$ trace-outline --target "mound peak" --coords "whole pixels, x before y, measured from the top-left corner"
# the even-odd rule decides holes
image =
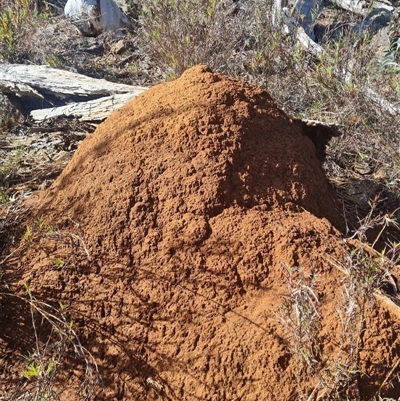
[[[149,219],[157,220],[148,226],[163,232],[170,223],[181,219],[182,215],[193,215],[207,220],[233,205],[247,209],[257,207],[266,210],[306,210],[318,217],[325,217],[334,224],[340,225],[333,193],[325,177],[313,144],[283,111],[279,110],[267,93],[238,80],[213,73],[205,66],[197,66],[185,72],[178,80],[152,88],[118,111],[98,127],[97,131],[81,145],[71,162],[52,187],[43,203],[43,211],[56,209],[57,213],[79,221],[89,230],[93,227],[94,237],[88,231],[90,245],[122,254],[141,238],[143,223]]]

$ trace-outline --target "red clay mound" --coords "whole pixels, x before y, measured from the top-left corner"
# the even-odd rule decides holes
[[[114,114],[98,128],[97,133],[83,143],[76,155],[46,197],[43,208],[57,206],[58,212],[94,229],[93,236],[89,230],[87,240],[92,251],[121,256],[139,257],[149,230],[156,230],[163,239],[158,246],[164,246],[172,240],[183,240],[183,231],[191,221],[199,220],[204,232],[193,242],[199,242],[209,234],[208,220],[233,205],[247,209],[260,206],[263,210],[306,210],[318,217],[324,217],[338,225],[338,215],[332,191],[328,185],[313,145],[282,111],[278,109],[267,93],[236,80],[213,74],[204,67],[198,67],[185,73],[178,81],[153,88]]]
[[[82,143],[69,165],[43,197],[36,215],[41,216],[61,233],[74,233],[76,249],[69,243],[46,238],[35,241],[20,259],[23,281],[29,281],[33,292],[69,304],[84,343],[97,359],[104,386],[96,398],[107,400],[200,400],[220,401],[305,400],[315,388],[315,394],[331,394],[328,386],[340,359],[346,361],[342,323],[336,310],[341,301],[344,275],[326,260],[344,260],[343,244],[336,228],[341,225],[334,197],[325,177],[313,142],[276,106],[267,93],[237,80],[212,73],[203,65],[187,71],[179,80],[152,88],[115,113]],[[374,307],[367,315],[357,367],[364,373],[355,376],[363,400],[372,396],[395,364],[399,347],[398,322],[385,306]],[[319,317],[317,361],[307,368],[290,350],[290,335],[278,319],[291,273],[293,282],[314,277]],[[61,270],[51,267],[55,258],[69,261]],[[67,399],[72,395],[67,392],[61,398]]]

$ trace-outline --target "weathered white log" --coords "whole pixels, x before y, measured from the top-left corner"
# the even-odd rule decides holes
[[[393,5],[390,1],[375,1],[371,2],[363,0],[332,0],[333,3],[342,8],[360,15],[366,16],[374,9],[385,9],[389,11],[394,11],[395,7]]]
[[[29,96],[34,97],[43,98],[43,95],[42,95],[36,90],[30,86],[23,83],[14,82],[6,81],[2,81],[0,78],[0,92],[6,93],[10,93],[15,94],[20,97],[25,96]]]
[[[97,79],[74,73],[67,71],[55,69],[48,66],[25,65],[9,64],[0,64],[0,91],[17,95],[22,97],[27,95],[37,97],[42,97],[46,94],[51,94],[60,98],[64,98],[72,95],[77,96],[94,96],[101,95],[105,96],[120,93],[127,93],[143,89],[142,87],[115,83],[110,82],[103,79]]]
[[[102,33],[100,32],[115,30],[131,25],[131,24],[128,18],[120,9],[114,0],[68,0],[65,6],[64,12],[65,16],[69,19],[79,28],[82,33],[89,35],[96,35]]]
[[[369,87],[365,87],[364,95],[383,110],[387,112],[391,115],[400,115],[400,106],[397,106],[389,102],[383,98],[377,93]],[[314,55],[322,55],[324,51],[323,47],[319,45],[306,35],[303,29],[299,27],[296,34],[299,43]],[[342,75],[345,82],[351,82],[352,78],[351,74],[347,69],[342,71],[337,71],[337,73]]]
[[[98,122],[105,119],[115,110],[126,104],[143,91],[143,90],[125,94],[118,94],[97,99],[86,102],[72,103],[64,106],[35,110],[31,111],[30,116],[37,122],[50,118],[63,116],[68,117],[72,116],[77,118],[81,121],[87,121]]]
[[[391,115],[400,115],[400,106],[395,105],[382,98],[380,95],[370,88],[366,87],[365,90],[365,94],[369,99],[383,110],[387,112]]]
[[[275,26],[280,26],[282,22],[282,12],[284,8],[287,8],[288,4],[288,0],[274,0],[272,7],[272,24]]]
[[[100,98],[94,100],[71,103],[58,107],[35,110],[30,113],[37,122],[52,117],[63,116],[74,116],[83,121],[100,121],[106,118],[110,113],[128,102],[148,88],[137,86],[133,86],[109,82],[103,79],[95,79],[82,75],[45,66],[23,65],[0,65],[0,92],[20,96],[22,104],[25,97],[30,98],[34,97],[46,100],[49,94],[61,100],[59,104],[65,104],[71,96],[74,100],[81,97],[95,96]]]
[[[316,55],[323,53],[323,48],[314,41],[305,31],[303,27],[299,25],[297,20],[292,15],[288,8],[282,8],[282,28],[285,33],[295,32],[298,41],[305,49],[309,51],[313,54]]]
[[[297,27],[296,37],[299,43],[311,53],[314,55],[319,55],[323,53],[324,52],[323,47],[318,44],[309,36],[307,34],[302,27]]]
[[[281,28],[286,32],[293,32],[295,31],[298,42],[306,49],[315,55],[322,55],[324,51],[323,47],[319,45],[310,37],[299,23],[299,19],[294,18],[288,8],[284,7],[282,10]],[[369,87],[365,87],[364,90],[365,96],[382,109],[392,115],[400,115],[400,107],[389,102],[383,98],[377,93]],[[310,13],[319,0],[300,0],[298,1],[310,2],[310,6],[306,8]],[[336,2],[347,1],[354,6],[365,4],[365,2],[357,0],[336,0]],[[348,82],[352,79],[351,73],[347,70],[341,72],[345,81]],[[374,7],[385,5],[393,10],[395,9],[387,4],[390,4],[387,2],[379,2],[377,1],[373,3]],[[278,10],[281,5],[281,0],[274,0],[274,10]],[[364,24],[368,25],[368,20],[363,22]],[[308,16],[304,16],[306,20]]]
[[[305,33],[313,40],[315,39],[314,30],[314,21],[317,16],[321,10],[322,6],[323,0],[296,0],[294,5],[292,9],[292,16],[297,23],[297,25],[303,28]]]

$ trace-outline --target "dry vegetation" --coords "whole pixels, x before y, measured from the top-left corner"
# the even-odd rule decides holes
[[[74,31],[60,16],[62,3],[28,0],[0,0],[0,62],[43,63],[121,82],[150,85],[163,80],[176,78],[187,68],[199,63],[206,63],[216,71],[237,76],[267,89],[272,96],[290,115],[334,123],[341,125],[342,137],[332,140],[325,163],[326,172],[342,203],[347,226],[346,236],[355,238],[379,250],[391,263],[399,263],[400,176],[400,115],[389,112],[365,96],[366,86],[372,88],[388,101],[396,103],[400,97],[400,41],[395,22],[391,26],[392,40],[391,50],[383,54],[378,52],[372,33],[368,32],[360,36],[345,26],[360,19],[326,3],[320,38],[326,52],[320,56],[313,56],[300,47],[292,36],[276,29],[270,24],[271,4],[262,0],[141,0],[129,2],[129,15],[134,23],[134,30],[126,34],[122,51],[115,52],[116,39],[107,34],[94,38],[65,37],[65,33]],[[51,379],[69,351],[82,358],[88,371],[83,385],[90,396],[97,380],[95,363],[79,342],[78,336],[69,325],[68,314],[35,299],[27,287],[27,294],[17,295],[30,307],[35,337],[41,331],[34,325],[39,321],[49,327],[47,340],[37,340],[37,349],[27,357],[27,368],[22,377],[36,375],[36,387],[28,386],[24,394],[8,394],[8,399],[56,399],[51,386]],[[353,390],[354,374],[357,370],[357,337],[362,329],[362,308],[371,289],[387,281],[378,272],[377,261],[358,249],[349,259],[342,300],[337,303],[342,316],[343,332],[352,336],[343,339],[343,359],[340,366],[332,367],[318,380],[319,386],[325,386],[330,399],[358,399]],[[23,213],[19,208],[20,201],[38,187],[37,177],[46,178],[43,165],[23,146],[6,150],[7,138],[18,133],[22,125],[10,124],[9,116],[0,114],[0,266],[7,256],[7,248],[19,234],[14,230]],[[318,301],[313,291],[313,280],[288,267],[288,298],[279,317],[291,334],[289,347],[299,359],[299,366],[304,366],[312,373],[317,362]],[[15,297],[7,292],[7,282],[1,281],[0,298]],[[61,43],[54,49],[54,37],[48,37],[49,32]],[[21,173],[28,163],[29,173]],[[390,274],[386,264],[383,270]]]

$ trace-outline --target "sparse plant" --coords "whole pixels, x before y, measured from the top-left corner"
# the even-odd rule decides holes
[[[43,229],[45,222],[45,217],[42,215],[40,216],[36,219],[36,223],[39,229]]]
[[[400,35],[398,27],[399,21],[399,17],[398,15],[393,18],[391,22],[389,31],[390,43],[390,47],[387,52],[381,63],[381,67],[384,71],[386,69],[399,73],[400,71],[400,66],[399,62],[400,56]]]
[[[55,229],[52,225],[49,225],[47,228],[47,235],[49,235],[51,237],[55,236],[57,233]]]
[[[8,194],[5,192],[0,190],[0,204],[4,204],[4,203],[8,202],[9,198]]]
[[[28,305],[30,310],[35,347],[32,351],[28,350],[24,358],[24,367],[20,373],[21,378],[25,381],[25,385],[8,394],[5,399],[10,400],[59,400],[59,394],[64,388],[62,381],[63,376],[70,360],[81,360],[84,368],[83,379],[76,394],[79,399],[88,400],[93,399],[100,384],[100,377],[96,361],[89,351],[83,346],[74,328],[73,320],[68,314],[68,308],[65,306],[57,308],[45,302],[38,300],[33,294],[29,286],[25,284],[25,290],[28,298],[19,295],[7,293],[1,293],[2,297],[16,297]],[[45,331],[47,335],[44,340],[39,333]]]
[[[10,153],[10,155],[4,159],[0,165],[0,185],[2,186],[8,184],[12,180],[13,176],[18,169],[19,165],[22,161],[24,157],[24,147],[18,147],[14,152]]]
[[[12,60],[16,57],[19,49],[18,44],[19,40],[24,40],[23,38],[27,28],[35,24],[38,19],[47,19],[50,17],[51,13],[49,5],[46,1],[20,0],[6,0],[1,4],[0,17],[0,62],[6,62]],[[39,3],[42,9],[39,13]]]
[[[300,394],[305,397],[304,390],[301,377],[304,370],[310,375],[314,375],[317,373],[320,359],[320,348],[318,336],[321,326],[321,319],[318,310],[318,298],[315,292],[317,282],[317,278],[312,275],[307,275],[299,268],[292,268],[284,265],[286,273],[286,279],[288,291],[283,304],[278,315],[279,320],[288,334],[287,344],[291,354],[297,359],[297,363],[298,371],[296,375],[297,383]]]
[[[249,30],[245,23],[246,10],[236,10],[231,1],[221,0],[185,0],[181,1],[171,0],[144,0],[142,4],[140,19],[141,28],[140,35],[142,46],[153,62],[165,72],[169,78],[176,78],[186,69],[196,64],[207,64],[215,70],[226,71],[229,64],[235,62],[233,57],[238,56],[238,51],[243,47],[243,43]]]
[[[53,54],[49,54],[45,56],[45,60],[47,64],[51,67],[56,68],[60,67],[62,64],[62,62],[58,56]]]
[[[26,22],[31,11],[30,8],[30,4],[29,0],[14,0],[9,6],[4,8],[0,13],[0,43],[2,43],[3,53],[2,57],[6,60],[13,55],[16,50],[16,43],[22,27]]]
[[[366,231],[377,226],[381,228],[372,243],[374,247],[390,224],[397,224],[392,215],[376,217],[377,200],[371,203],[371,208],[366,217],[359,221],[359,229],[353,236],[360,238],[355,242],[349,238],[353,248],[348,251],[346,264],[329,261],[344,273],[342,281],[343,286],[342,296],[337,305],[337,311],[341,325],[338,335],[339,352],[335,362],[327,362],[325,367],[320,373],[321,381],[324,385],[324,395],[331,399],[359,399],[359,392],[357,382],[358,377],[363,373],[360,367],[360,355],[362,338],[366,327],[366,307],[375,305],[374,292],[383,290],[389,295],[397,293],[397,286],[391,275],[391,270],[399,256],[398,247],[396,243],[381,252],[376,251],[372,246],[368,245]],[[381,400],[380,393],[393,378],[393,374],[398,366],[394,365],[379,389],[375,399]]]
[[[40,17],[46,20],[50,18],[52,15],[52,14],[49,3],[47,1],[43,1],[42,8],[42,9],[40,13]]]
[[[33,224],[27,224],[23,233],[20,234],[20,243],[13,251],[0,260],[0,265],[5,264],[12,255],[17,252],[32,246],[40,248],[45,244],[60,242],[66,245],[69,251],[65,251],[65,255],[58,255],[50,260],[49,261],[49,266],[55,267],[57,269],[62,269],[74,259],[79,253],[83,252],[86,257],[91,261],[91,257],[83,237],[79,234],[61,231],[49,224],[44,216],[39,216]],[[0,227],[0,234],[1,232],[1,225]]]
[[[343,286],[342,297],[338,302],[337,307],[337,311],[341,325],[338,334],[338,354],[336,361],[327,363],[324,369],[320,372],[324,385],[324,394],[334,399],[341,399],[345,396],[351,399],[357,399],[358,390],[357,383],[357,379],[361,372],[359,364],[359,355],[361,348],[361,340],[363,332],[365,328],[365,309],[368,302],[374,303],[373,295],[373,289],[377,287],[380,272],[379,267],[376,262],[369,257],[363,249],[355,249],[347,254],[347,264],[341,268],[345,273],[342,282]]]
[[[357,227],[347,233],[349,238],[356,238],[363,243],[369,243],[368,233],[372,230],[380,230],[371,241],[371,247],[375,248],[378,244],[385,236],[386,232],[392,229],[400,232],[399,215],[399,209],[397,208],[387,213],[382,213],[380,210],[380,205],[382,201],[377,197],[369,202],[370,207],[368,212],[364,217],[357,216],[358,220]],[[392,259],[397,259],[399,256],[398,245],[395,241],[391,244],[386,244],[385,248],[382,249],[382,256],[386,256]]]
[[[29,380],[36,380],[40,378],[42,374],[41,369],[41,367],[37,360],[35,355],[28,352],[28,355],[23,357],[26,361],[26,364],[25,369],[21,372],[21,376],[26,379]],[[52,369],[50,368],[51,369],[46,369],[46,375],[50,374]],[[54,365],[53,363],[49,363],[49,367]]]
[[[64,259],[62,258],[55,258],[54,260],[53,258],[52,264],[56,269],[60,269],[64,267],[66,263]]]
[[[337,311],[340,323],[340,330],[336,333],[338,349],[333,359],[321,353],[318,335],[322,324],[319,313],[319,302],[315,291],[319,280],[313,275],[306,275],[302,269],[285,267],[288,291],[278,316],[288,336],[287,341],[289,350],[298,362],[297,383],[301,399],[311,399],[316,393],[324,399],[332,399],[336,400],[347,399],[356,400],[360,399],[357,379],[363,373],[360,366],[361,343],[365,327],[367,306],[375,304],[374,292],[382,290],[394,295],[398,290],[390,271],[399,255],[399,246],[395,242],[390,248],[379,253],[364,242],[358,241],[356,246],[347,253],[347,260],[345,264],[329,261],[343,273],[342,286],[342,296],[337,305]],[[393,216],[383,216],[379,219],[374,217],[373,209],[360,223],[360,231],[355,234],[366,240],[365,232],[378,223],[381,228],[372,244],[375,245],[388,225],[397,223]],[[314,378],[317,383],[311,394],[307,394],[301,378],[305,371],[309,377]],[[394,366],[382,384],[377,394],[377,399],[381,400],[380,393],[391,380],[397,366]]]
[[[33,241],[33,237],[32,228],[28,225],[27,224],[25,232],[23,236],[23,240],[27,242],[31,242]]]

